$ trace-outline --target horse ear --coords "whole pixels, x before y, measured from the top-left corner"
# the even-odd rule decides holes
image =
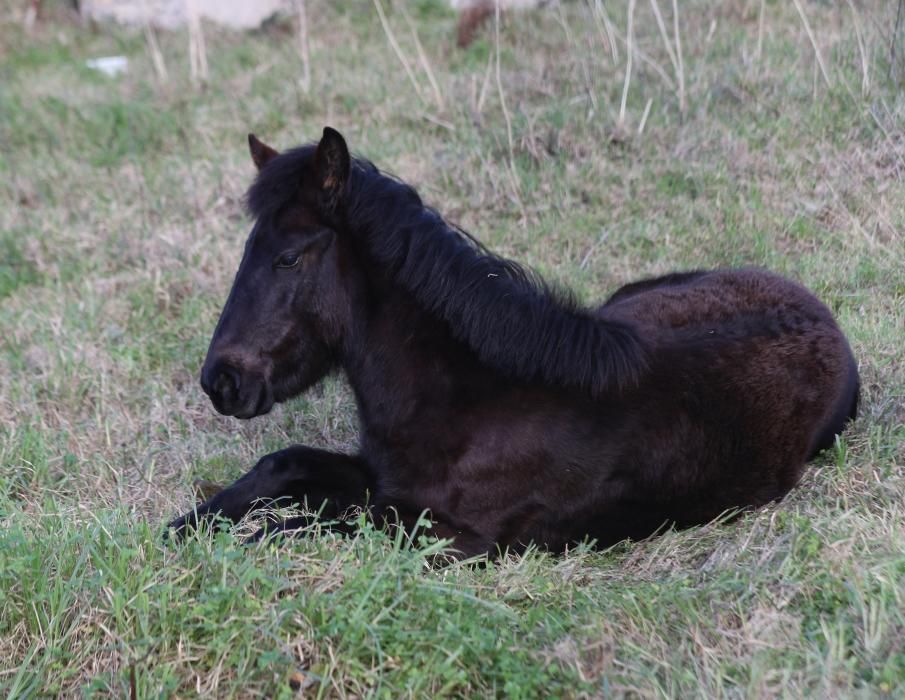
[[[276,150],[260,141],[255,135],[250,133],[248,136],[248,143],[252,159],[259,171],[274,157],[279,154]]]
[[[337,131],[328,126],[324,128],[323,135],[316,149],[314,161],[314,167],[315,181],[325,204],[329,208],[334,208],[343,192],[349,176],[351,158],[345,141],[342,135]]]

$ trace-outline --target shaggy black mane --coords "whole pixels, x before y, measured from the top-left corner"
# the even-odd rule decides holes
[[[581,389],[593,397],[637,383],[646,366],[646,353],[633,327],[596,318],[578,306],[570,293],[552,290],[538,275],[509,260],[491,254],[469,234],[445,222],[438,212],[424,204],[414,188],[379,171],[370,161],[355,158],[339,213],[339,229],[351,232],[364,246],[369,258],[409,292],[426,311],[445,320],[456,337],[472,348],[482,362],[517,380]],[[266,164],[247,194],[248,211],[258,219],[268,217],[299,198],[304,174],[310,166],[316,146],[308,145],[281,153]]]

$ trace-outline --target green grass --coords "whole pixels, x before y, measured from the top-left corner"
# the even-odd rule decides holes
[[[438,105],[399,5],[384,1],[390,23],[421,88],[415,92],[368,1],[346,1],[310,4],[312,85],[306,94],[292,27],[279,24],[241,37],[205,26],[211,79],[192,85],[185,33],[158,34],[170,78],[158,82],[140,31],[84,27],[53,2],[29,35],[21,30],[22,2],[0,4],[0,694],[27,697],[207,697],[902,697],[905,693],[905,119],[901,65],[888,72],[894,3],[857,3],[870,81],[863,89],[861,54],[849,4],[803,3],[832,83],[826,86],[793,3],[766,3],[761,53],[757,53],[759,3],[680,3],[687,109],[680,111],[671,63],[648,3],[637,3],[634,40],[649,61],[636,57],[620,124],[626,51],[614,63],[588,2],[503,16],[498,84],[492,23],[467,50],[455,48],[455,15],[437,0],[407,4],[442,97]],[[356,429],[351,395],[339,377],[265,416],[245,423],[215,415],[197,385],[198,368],[248,234],[241,198],[253,174],[244,136],[251,131],[280,148],[317,137],[326,122],[342,130],[353,149],[416,185],[428,201],[501,253],[528,263],[590,302],[638,277],[703,266],[764,265],[804,282],[829,303],[854,346],[864,385],[861,416],[834,448],[818,457],[789,498],[728,525],[714,524],[600,552],[584,547],[561,557],[534,551],[482,565],[439,565],[430,537],[409,544],[367,527],[351,540],[320,532],[279,547],[244,548],[225,530],[175,547],[162,542],[162,523],[190,506],[192,479],[234,479],[266,452],[295,442],[354,450]],[[111,80],[84,67],[85,59],[113,53],[129,57],[129,72]],[[618,34],[626,31],[625,4],[605,3]]]

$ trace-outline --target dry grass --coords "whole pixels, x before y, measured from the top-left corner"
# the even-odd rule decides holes
[[[455,17],[439,4],[380,2],[383,25],[370,0],[339,3],[307,2],[306,45],[292,24],[237,38],[203,26],[208,78],[200,85],[201,57],[187,35],[87,29],[52,3],[25,36],[22,2],[0,8],[0,660],[0,685],[10,696],[145,696],[289,697],[289,674],[300,673],[308,695],[341,696],[901,696],[905,691],[905,366],[901,363],[905,315],[905,100],[887,61],[896,7],[882,3],[682,3],[638,3],[628,32],[628,3],[572,2],[537,12],[505,13],[465,51],[454,48]],[[298,441],[344,450],[355,448],[355,423],[347,388],[336,378],[264,419],[243,423],[216,416],[196,385],[197,370],[248,230],[240,200],[252,174],[243,138],[249,130],[281,147],[314,137],[326,122],[344,131],[353,148],[418,186],[428,200],[502,254],[518,257],[592,300],[637,277],[697,266],[759,264],[798,278],[829,302],[852,341],[864,378],[863,414],[834,451],[820,456],[787,501],[744,518],[599,552],[584,548],[560,558],[534,552],[485,567],[429,568],[431,544],[410,547],[367,529],[350,542],[314,536],[278,549],[240,549],[227,533],[174,549],[160,543],[160,525],[190,503],[192,478],[234,478],[267,451]],[[127,54],[130,72],[112,81],[83,68],[85,58]]]

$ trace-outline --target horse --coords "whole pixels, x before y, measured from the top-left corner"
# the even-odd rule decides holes
[[[830,445],[857,411],[860,378],[852,350],[828,308],[800,284],[760,268],[683,271],[627,284],[594,309],[581,306],[567,290],[551,287],[537,274],[490,251],[424,203],[413,187],[350,153],[343,135],[327,126],[319,141],[280,153],[249,134],[250,155],[258,171],[245,200],[254,224],[201,371],[201,386],[219,413],[249,420],[298,395],[332,372],[343,372],[355,396],[360,436],[356,454],[343,454],[298,444],[262,457],[243,477],[169,524],[178,537],[218,516],[234,523],[263,504],[309,504],[320,512],[273,521],[250,539],[296,533],[317,518],[350,532],[362,508],[374,522],[414,528],[426,516],[436,537],[449,539],[456,557],[521,552],[530,545],[559,553],[582,541],[602,546],[649,537],[667,527],[686,528],[782,499],[800,479],[808,461]]]

